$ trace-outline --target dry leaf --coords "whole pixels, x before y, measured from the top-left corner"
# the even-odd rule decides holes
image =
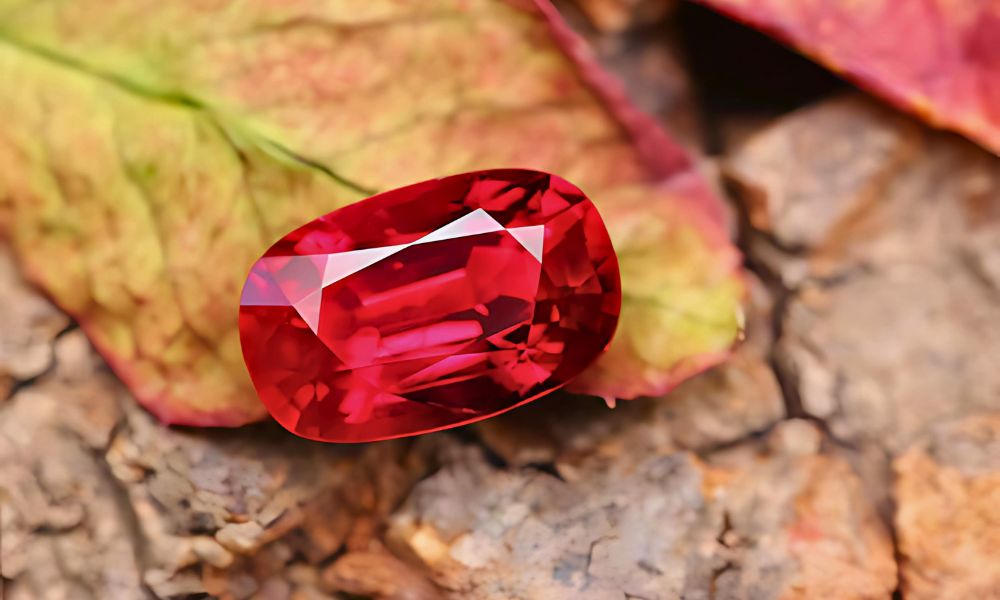
[[[628,397],[665,391],[686,376],[721,360],[740,330],[739,257],[723,234],[719,205],[686,156],[655,124],[632,109],[546,2],[462,1],[341,3],[321,0],[284,3],[250,0],[235,8],[191,0],[153,6],[122,0],[86,0],[69,4],[0,2],[0,79],[19,82],[0,96],[6,123],[0,134],[0,228],[13,242],[26,273],[75,318],[140,401],[166,422],[201,425],[239,425],[264,416],[242,365],[236,329],[239,288],[250,264],[271,242],[295,226],[371,192],[447,174],[488,167],[515,166],[555,171],[583,188],[603,210],[620,256],[626,294],[620,330],[607,356],[576,389],[601,395]]]
[[[786,0],[698,0],[703,3],[789,43],[827,67],[935,126],[958,131],[996,153],[1000,153],[1000,2],[993,0],[957,2],[942,0],[919,1],[893,0],[801,0],[793,2]]]

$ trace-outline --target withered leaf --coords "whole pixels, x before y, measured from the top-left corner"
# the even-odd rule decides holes
[[[283,3],[253,0],[235,5],[189,0],[153,5],[117,0],[42,3],[0,0],[0,80],[17,83],[0,92],[0,230],[11,239],[26,273],[75,318],[139,400],[165,422],[201,425],[239,425],[264,416],[242,365],[236,329],[239,288],[251,262],[276,238],[303,222],[376,191],[462,171],[501,166],[536,168],[559,173],[585,190],[603,210],[620,257],[626,294],[620,330],[606,357],[577,386],[578,391],[621,397],[658,393],[725,356],[738,331],[742,290],[738,256],[722,233],[719,204],[684,153],[657,126],[632,109],[546,2],[462,1],[344,3],[320,0]]]
[[[801,0],[793,2],[786,0],[698,0],[703,3],[789,43],[807,55],[895,105],[915,114],[932,125],[957,131],[996,153],[1000,153],[1000,1],[986,0],[965,2],[882,0]]]

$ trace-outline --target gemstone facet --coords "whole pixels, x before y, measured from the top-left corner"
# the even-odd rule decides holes
[[[253,265],[243,288],[239,320],[243,354],[254,386],[273,417],[294,434],[331,443],[374,441],[444,429],[494,416],[561,387],[599,356],[613,336],[622,302],[618,264],[605,226],[591,201],[577,188],[557,176],[535,171],[508,169],[475,172],[428,181],[383,193],[322,216],[281,238]]]

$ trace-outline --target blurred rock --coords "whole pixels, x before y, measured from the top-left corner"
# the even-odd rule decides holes
[[[329,588],[374,598],[378,600],[438,600],[443,597],[421,572],[395,558],[387,553],[369,553],[359,552],[344,555],[326,569],[323,574]]]
[[[637,25],[653,23],[663,18],[673,7],[675,3],[673,0],[573,0],[596,29],[605,32],[621,32]]]
[[[256,594],[272,577],[285,582],[288,570],[301,567],[314,569],[313,583],[318,585],[320,568],[342,547],[378,548],[377,532],[370,523],[383,519],[427,468],[433,440],[415,443],[405,441],[361,446],[318,444],[289,435],[272,423],[236,431],[187,431],[164,427],[141,408],[129,404],[125,421],[108,449],[107,460],[113,473],[121,480],[138,515],[141,534],[149,541],[146,582],[158,595],[169,596],[184,577],[201,573],[203,590],[221,598],[244,597],[240,590],[249,589]],[[204,562],[213,568],[201,569]]]
[[[675,3],[669,0],[565,0],[557,3],[563,15],[572,27],[587,40],[600,63],[623,84],[631,102],[641,110],[662,120],[672,137],[689,147],[704,151],[706,142],[702,119],[702,111],[690,70],[686,64],[677,29],[680,25],[669,13]]]
[[[1000,412],[987,416],[966,418],[937,425],[924,437],[894,461],[896,495],[898,510],[895,521],[898,532],[901,561],[902,591],[908,600],[933,600],[947,598],[1000,598],[1000,563],[996,558],[1000,540]]]
[[[9,251],[0,245],[0,308],[0,333],[0,389],[0,401],[7,398],[15,382],[28,380],[39,375],[53,363],[52,342],[58,333],[68,327],[69,319],[28,285],[17,272]]]
[[[120,401],[128,398],[121,385],[96,361],[81,331],[73,331],[60,338],[55,347],[55,368],[28,387],[22,389],[0,408],[0,525],[2,536],[0,558],[5,596],[11,600],[55,600],[83,598],[135,599],[144,597],[139,572],[143,541],[133,535],[132,523],[135,518],[101,457],[120,417]]]
[[[838,232],[849,225],[849,217],[883,201],[881,196],[905,155],[914,153],[913,143],[920,134],[919,127],[898,114],[855,96],[822,103],[793,113],[752,135],[727,161],[727,172],[735,184],[754,229],[768,233],[780,247],[814,251],[831,242]]]
[[[845,97],[795,113],[752,138],[729,162],[729,173],[747,207],[752,224],[769,238],[757,241],[757,251],[769,244],[782,252],[753,252],[756,261],[769,265],[794,292],[781,319],[782,336],[777,351],[782,375],[790,382],[804,413],[825,419],[836,437],[851,442],[871,442],[891,452],[899,451],[928,426],[948,418],[1000,408],[1000,372],[994,366],[1000,351],[1000,287],[995,275],[1000,248],[1000,160],[956,136],[934,132],[863,99]],[[799,261],[795,272],[788,271],[788,255]]]
[[[688,453],[594,456],[576,465],[563,479],[531,469],[497,471],[475,449],[468,450],[420,485],[393,518],[388,540],[424,563],[436,582],[456,598],[703,598],[886,598],[897,581],[891,541],[845,461],[820,452],[820,433],[804,421],[780,425],[767,443],[750,442],[731,448],[707,464]]]

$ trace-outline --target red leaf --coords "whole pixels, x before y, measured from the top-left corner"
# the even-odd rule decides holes
[[[994,0],[758,0],[697,0],[788,43],[829,68],[933,125],[957,131],[996,153],[1000,153],[1000,1]]]

